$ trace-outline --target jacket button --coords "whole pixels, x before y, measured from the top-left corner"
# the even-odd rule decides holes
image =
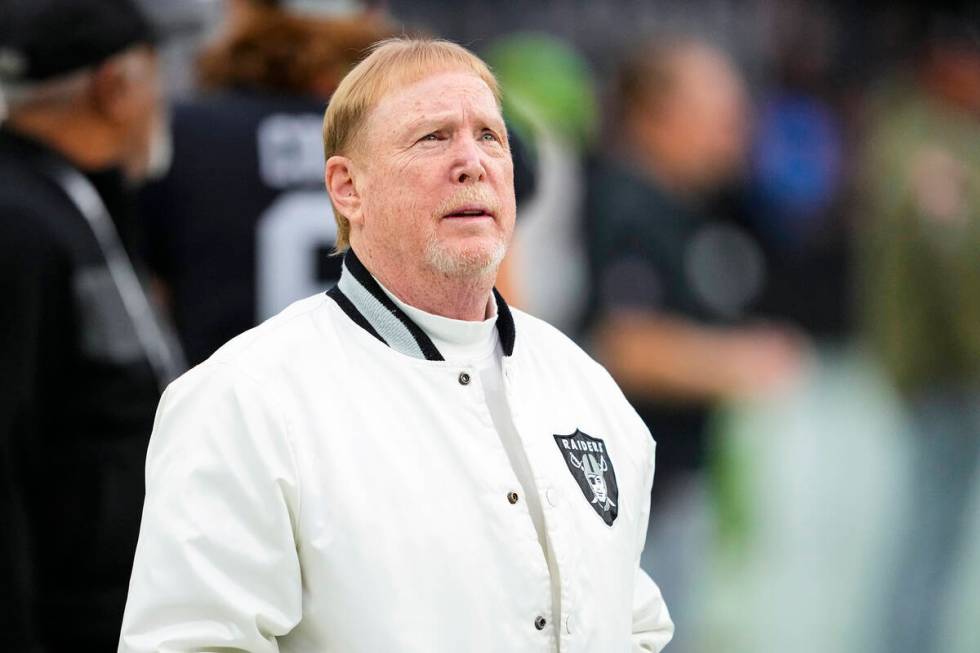
[[[458,381],[460,385],[466,386],[470,383],[471,379],[470,375],[466,372],[461,372],[458,377]]]
[[[508,500],[510,504],[515,504],[517,503],[519,499],[519,495],[515,492],[512,491],[507,494],[507,500]]]
[[[546,619],[542,616],[538,616],[534,622],[535,628],[539,631],[544,629],[547,623]]]

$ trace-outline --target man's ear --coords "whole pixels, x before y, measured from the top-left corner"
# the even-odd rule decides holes
[[[111,59],[101,64],[94,72],[89,89],[89,93],[92,104],[96,111],[106,119],[114,123],[122,122],[127,119],[125,100],[128,89],[127,85],[132,82],[127,79],[124,71],[118,60]]]
[[[340,213],[352,223],[360,223],[362,218],[361,213],[361,199],[358,193],[353,162],[345,156],[335,155],[328,159],[325,166],[325,182],[326,188],[335,207]]]

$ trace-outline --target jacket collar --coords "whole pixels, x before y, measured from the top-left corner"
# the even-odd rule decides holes
[[[344,256],[341,277],[336,286],[327,292],[351,320],[370,334],[393,349],[410,356],[433,361],[443,361],[444,357],[424,331],[407,316],[387,295],[357,257],[353,249],[348,249]],[[494,287],[493,291],[497,305],[497,318],[496,325],[505,357],[513,354],[516,333],[512,313],[500,294]]]

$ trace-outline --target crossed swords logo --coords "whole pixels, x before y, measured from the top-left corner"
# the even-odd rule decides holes
[[[608,465],[604,456],[599,455],[599,462],[596,462],[596,457],[587,453],[582,455],[581,459],[577,458],[573,452],[568,453],[571,464],[582,471],[586,478],[593,493],[592,504],[598,504],[603,510],[607,511],[616,505],[609,497],[604,473],[608,470]]]

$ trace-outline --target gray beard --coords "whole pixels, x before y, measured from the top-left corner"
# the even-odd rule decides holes
[[[444,276],[457,278],[462,277],[481,276],[487,273],[496,271],[506,254],[506,246],[504,242],[498,240],[491,251],[479,250],[454,251],[449,248],[443,247],[439,241],[434,238],[427,243],[425,251],[425,259],[433,269]]]

